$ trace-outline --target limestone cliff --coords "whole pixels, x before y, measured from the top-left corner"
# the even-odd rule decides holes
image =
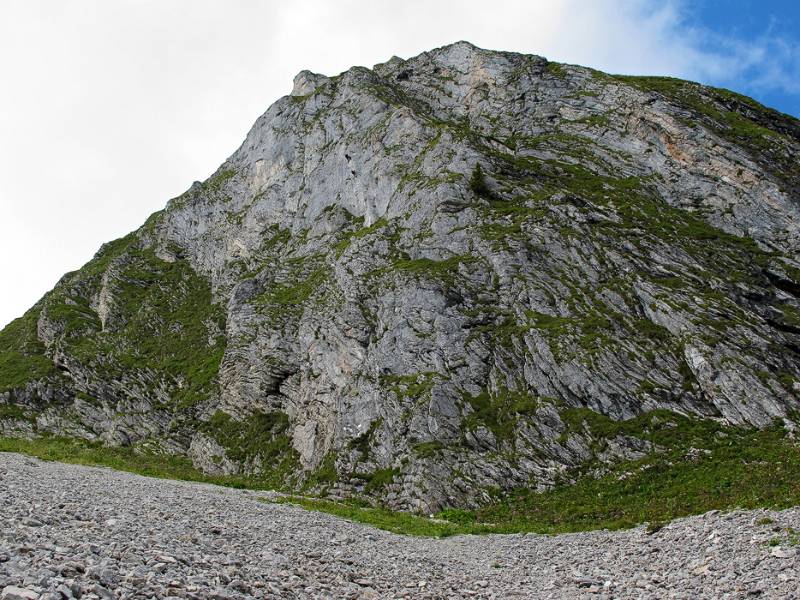
[[[613,76],[532,56],[482,50],[462,41],[418,56],[326,77],[305,71],[297,76],[292,94],[280,99],[257,120],[241,147],[206,182],[197,183],[130,235],[104,246],[86,267],[66,275],[35,307],[0,333],[0,434],[78,437],[190,456],[206,472],[261,473],[282,484],[336,496],[363,494],[393,507],[422,510],[480,504],[494,488],[549,487],[582,465],[602,465],[660,450],[628,424],[680,415],[752,427],[797,420],[800,386],[800,122],[733,93],[669,78]]]

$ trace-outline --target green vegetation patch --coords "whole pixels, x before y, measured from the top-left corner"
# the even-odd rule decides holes
[[[783,322],[787,325],[800,331],[800,311],[797,307],[786,304],[779,307],[782,312]]]
[[[501,387],[495,392],[485,390],[476,395],[464,394],[464,399],[473,410],[465,417],[464,424],[468,430],[473,431],[479,426],[483,426],[492,432],[498,442],[513,441],[513,435],[519,420],[535,414],[542,402],[550,401],[550,399],[533,396],[527,393]]]
[[[487,305],[464,311],[466,316],[474,318],[491,319],[472,328],[467,341],[478,338],[483,338],[492,346],[513,350],[515,346],[515,340],[533,331],[537,331],[545,337],[553,354],[557,359],[576,355],[579,348],[584,357],[610,349],[616,344],[615,336],[617,331],[623,330],[626,326],[620,314],[610,311],[606,315],[594,309],[578,312],[573,316],[556,316],[529,310],[522,315]],[[568,353],[567,348],[573,348]]]
[[[396,469],[390,468],[386,468],[377,470],[371,473],[353,473],[352,477],[366,481],[366,484],[364,490],[367,494],[378,492],[391,483],[400,472]]]
[[[213,302],[208,280],[194,272],[185,260],[170,262],[159,260],[151,249],[142,250],[131,247],[117,265],[118,275],[112,282],[113,308],[106,331],[101,331],[97,316],[92,321],[86,314],[86,306],[75,299],[87,297],[87,292],[73,297],[71,320],[63,315],[64,302],[57,304],[58,294],[48,306],[48,316],[73,327],[71,337],[66,342],[73,353],[84,361],[92,363],[103,378],[119,377],[131,369],[153,370],[175,383],[174,398],[179,406],[191,406],[207,398],[215,389],[219,366],[226,347],[224,310]],[[75,319],[81,319],[81,325],[75,325]]]
[[[618,218],[601,222],[599,233],[609,236],[630,238],[629,231],[636,230],[663,242],[682,247],[697,260],[713,271],[723,272],[731,265],[735,267],[736,277],[740,277],[743,267],[752,263],[755,271],[767,264],[771,256],[760,249],[752,239],[732,235],[712,226],[699,216],[664,203],[652,190],[649,177],[615,177],[595,172],[585,164],[577,164],[560,160],[542,160],[518,154],[513,155],[497,151],[488,146],[484,149],[501,161],[498,176],[507,178],[536,191],[528,197],[506,202],[498,201],[489,207],[495,212],[504,206],[509,210],[533,211],[530,216],[548,214],[542,211],[538,204],[558,193],[568,193],[579,206],[600,210],[612,210]]]
[[[561,78],[565,78],[567,75],[567,71],[564,65],[560,63],[548,61],[545,68],[548,73],[556,77]]]
[[[0,404],[0,420],[25,420],[28,418],[28,414],[23,407],[15,404]]]
[[[435,260],[428,258],[411,259],[406,255],[401,255],[394,258],[390,267],[385,267],[371,272],[370,275],[384,275],[388,273],[398,273],[410,277],[440,282],[449,286],[453,286],[459,277],[461,268],[478,260],[474,255],[455,255],[442,260]]]
[[[285,459],[294,457],[291,440],[287,433],[289,422],[287,414],[278,411],[268,412],[257,411],[240,421],[235,419],[223,411],[216,411],[210,420],[201,425],[201,430],[215,439],[226,451],[227,457],[238,463],[251,463],[257,459],[266,469],[282,464]]]
[[[617,239],[624,240],[646,247],[653,243],[668,246],[677,256],[683,250],[703,267],[702,282],[708,282],[710,273],[720,281],[720,290],[707,289],[709,301],[718,302],[726,298],[737,298],[736,292],[728,287],[728,283],[767,285],[764,268],[774,256],[764,251],[751,239],[730,234],[709,224],[699,215],[670,206],[659,198],[648,177],[614,177],[594,172],[584,165],[555,160],[545,161],[523,156],[494,153],[504,164],[499,170],[509,179],[537,190],[525,203],[524,208],[529,211],[537,211],[542,198],[550,198],[551,204],[556,193],[567,194],[562,201],[571,203],[584,210],[608,214],[609,218],[601,220],[589,231],[591,240],[605,246]],[[493,228],[514,222],[505,217],[504,222],[490,223]],[[505,233],[526,230],[516,226],[507,228]],[[561,235],[571,236],[575,231],[561,229]],[[519,222],[530,219],[531,215],[522,217]],[[735,300],[729,307],[736,310]],[[508,202],[513,208],[519,202]]]
[[[658,445],[674,444],[668,452],[652,454],[640,460],[622,464],[601,479],[583,478],[571,485],[564,484],[545,494],[523,489],[511,494],[501,502],[473,512],[459,514],[462,522],[495,523],[503,530],[555,532],[587,529],[630,527],[643,522],[661,522],[714,509],[751,508],[763,507],[784,508],[800,503],[800,447],[779,425],[761,431],[719,428],[707,421],[688,424],[673,414],[668,421],[658,414],[664,426],[650,425],[649,437]],[[635,433],[632,422],[622,426],[621,432]],[[604,434],[618,433],[612,429]]]
[[[287,271],[281,275],[279,280],[267,285],[263,292],[253,300],[260,313],[267,317],[270,323],[274,326],[292,319],[296,319],[300,317],[308,304],[315,296],[323,291],[324,285],[330,278],[330,268],[323,263],[325,257],[317,255],[309,257],[298,257],[286,260],[283,265]]]
[[[381,529],[400,534],[436,537],[445,537],[466,532],[466,528],[458,524],[436,519],[425,518],[407,513],[391,511],[383,508],[368,507],[353,503],[343,503],[304,497],[284,497],[276,499],[276,503],[297,505],[310,510],[314,510],[334,515],[352,521],[364,523]]]
[[[481,166],[478,162],[475,166],[471,174],[469,181],[469,187],[477,196],[489,198],[492,194],[485,180],[485,176]]]
[[[303,490],[312,489],[320,487],[326,490],[338,480],[339,476],[336,464],[337,460],[337,452],[331,451],[326,454],[321,465],[308,476],[302,487]]]
[[[88,294],[79,293],[80,286],[69,285],[73,280],[78,279],[99,284],[99,279],[113,261],[134,246],[136,239],[134,233],[104,244],[92,260],[79,271],[67,274],[53,292],[22,316],[9,324],[0,333],[0,393],[24,387],[28,382],[42,379],[57,374],[55,367],[45,353],[45,345],[38,340],[37,325],[42,310],[46,310],[48,317],[60,323],[63,335],[67,338],[80,339],[86,332],[98,330],[100,324],[96,314],[89,305]]]
[[[212,190],[216,192],[231,179],[236,175],[236,170],[232,169],[224,169],[204,182],[203,185],[204,189]]]
[[[438,537],[460,534],[534,532],[550,534],[606,528],[615,529],[632,527],[645,522],[661,525],[673,519],[717,509],[751,508],[786,508],[800,504],[800,447],[779,424],[764,430],[725,428],[712,424],[684,422],[679,415],[656,413],[642,418],[648,421],[652,437],[666,444],[680,438],[678,446],[666,454],[652,454],[640,460],[623,463],[601,478],[584,477],[575,483],[564,483],[549,491],[537,492],[528,488],[515,490],[479,510],[446,509],[434,519],[360,506],[356,502],[338,503],[313,499],[288,498],[282,500],[398,533]],[[605,424],[605,436],[634,430],[637,420],[621,424],[621,429]]]
[[[445,445],[439,440],[434,440],[432,441],[422,442],[413,446],[413,450],[416,455],[421,458],[430,458],[436,456],[441,451],[445,449]]]
[[[759,124],[739,111],[728,109],[722,102],[735,100],[733,106],[741,106],[762,114],[774,112],[748,98],[720,89],[704,87],[698,84],[670,77],[638,76],[616,76],[617,79],[641,89],[655,91],[683,105],[712,120],[716,124],[715,131],[734,141],[758,148],[764,148],[780,138],[780,134]]]
[[[380,230],[388,225],[388,221],[385,217],[381,217],[371,225],[367,226],[362,226],[361,228],[345,233],[344,237],[333,247],[337,258],[340,257],[355,239],[360,239],[368,236]]]
[[[0,333],[0,393],[24,387],[28,382],[42,379],[54,374],[56,370],[51,360],[45,356],[45,347],[39,340],[37,334],[37,323],[39,315],[39,307],[34,307],[19,318],[11,322]]]
[[[383,418],[379,417],[370,423],[368,429],[350,441],[348,445],[349,448],[358,451],[361,459],[366,459],[369,455],[373,439],[376,433],[383,423]]]
[[[665,410],[657,410],[644,413],[630,419],[618,421],[587,408],[564,408],[558,412],[565,427],[565,433],[588,434],[592,439],[601,444],[620,436],[634,437],[648,441],[658,447],[670,449],[695,447],[704,449],[715,440],[717,436],[727,436],[725,428],[713,420],[692,418]]]
[[[418,400],[429,398],[432,389],[441,375],[436,372],[430,371],[403,375],[385,374],[380,377],[381,385],[395,393],[398,398],[407,398]]]
[[[265,490],[275,489],[275,482],[269,478],[232,476],[214,476],[208,475],[193,467],[191,461],[185,457],[141,451],[132,447],[108,447],[99,442],[55,437],[41,437],[32,439],[6,438],[0,437],[0,452],[13,452],[25,454],[44,460],[91,466],[102,466],[152,477],[209,483],[237,488]]]
[[[695,83],[667,77],[639,76],[615,76],[614,79],[644,90],[660,93],[672,102],[689,109],[700,116],[706,126],[719,136],[743,147],[765,168],[783,180],[800,177],[800,168],[791,154],[785,151],[787,144],[783,131],[800,133],[800,120],[768,108],[749,98],[724,89],[704,86]]]

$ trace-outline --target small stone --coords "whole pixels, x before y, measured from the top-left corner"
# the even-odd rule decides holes
[[[158,561],[166,563],[178,563],[177,559],[171,556],[167,555],[158,555],[156,558]]]
[[[233,580],[229,583],[229,587],[244,594],[251,594],[251,586],[244,581],[240,579],[235,579],[237,580]]]
[[[15,586],[6,586],[0,593],[0,600],[38,600],[39,594],[35,591]]]
[[[116,598],[114,594],[108,589],[100,585],[94,585],[92,588],[92,592],[98,596],[103,600],[115,600]]]
[[[593,586],[600,587],[604,586],[604,581],[585,577],[579,577],[574,580],[578,587],[583,588],[589,588]]]
[[[40,527],[43,525],[42,522],[34,518],[28,517],[27,518],[23,518],[21,521],[22,524],[29,527]]]
[[[791,558],[795,556],[797,552],[795,548],[786,548],[779,546],[772,548],[770,554],[774,557],[783,559],[787,558]]]

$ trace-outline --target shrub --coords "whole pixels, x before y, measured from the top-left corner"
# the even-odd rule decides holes
[[[488,198],[491,197],[491,192],[487,186],[482,168],[480,164],[476,164],[472,172],[469,182],[469,187],[474,193],[480,197],[484,197]]]

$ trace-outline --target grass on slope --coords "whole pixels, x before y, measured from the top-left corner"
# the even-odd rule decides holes
[[[341,503],[305,498],[286,498],[281,500],[399,533],[440,537],[457,534],[537,532],[551,534],[600,529],[622,529],[649,522],[653,528],[674,519],[718,509],[785,508],[800,505],[800,446],[778,425],[761,431],[732,429],[712,438],[692,449],[657,455],[626,463],[600,479],[584,478],[573,485],[563,485],[542,493],[521,489],[481,509],[472,511],[453,509],[443,511],[431,519],[360,506],[356,503]]]
[[[37,338],[37,322],[39,315],[39,307],[35,307],[19,318],[13,321],[0,331],[0,393],[23,387],[29,381],[43,378],[54,373],[55,369],[52,362],[44,354],[44,346]]]
[[[600,479],[584,478],[573,485],[563,485],[542,493],[522,488],[477,511],[447,509],[433,519],[366,506],[355,501],[343,503],[304,497],[288,497],[280,500],[398,533],[439,537],[465,533],[502,533],[521,532],[560,533],[604,528],[613,529],[631,527],[644,522],[658,523],[714,509],[751,508],[784,508],[800,504],[800,446],[788,431],[778,424],[762,431],[728,428],[694,438],[694,445],[624,463]],[[97,444],[52,438],[25,440],[0,438],[0,451],[20,452],[44,459],[91,465],[101,465],[151,476],[197,481],[255,489],[269,489],[269,482],[243,478],[208,476],[198,471],[184,458],[139,454],[128,448],[106,448]]]
[[[489,533],[495,530],[491,527],[484,527],[451,522],[443,519],[423,517],[403,512],[396,512],[385,509],[359,505],[358,501],[344,502],[337,502],[312,498],[296,497],[278,497],[276,503],[297,505],[309,510],[313,510],[326,513],[352,521],[363,523],[377,528],[400,534],[431,537],[446,537],[459,534],[472,533]]]
[[[624,76],[618,75],[613,78],[640,89],[657,92],[673,102],[694,112],[718,135],[746,149],[756,161],[778,178],[788,183],[800,176],[800,168],[792,153],[786,150],[800,134],[800,120],[764,106],[750,98],[725,89],[703,86],[695,83],[667,77],[639,76]]]
[[[716,509],[749,508],[786,508],[800,504],[800,447],[778,426],[762,431],[731,432],[707,445],[657,456],[653,455],[621,466],[601,479],[584,478],[572,486],[561,486],[544,494],[521,490],[499,503],[474,511],[445,511],[443,517],[466,524],[480,522],[497,523],[503,531],[567,532],[601,528],[615,529],[631,527],[644,522],[655,523]]]
[[[44,460],[91,466],[102,466],[156,478],[201,482],[237,488],[268,490],[275,488],[275,482],[261,479],[230,476],[214,476],[206,474],[193,467],[191,462],[188,458],[168,455],[138,452],[129,447],[107,447],[98,442],[52,437],[44,437],[32,439],[6,438],[0,436],[0,452],[13,452],[25,454]]]

